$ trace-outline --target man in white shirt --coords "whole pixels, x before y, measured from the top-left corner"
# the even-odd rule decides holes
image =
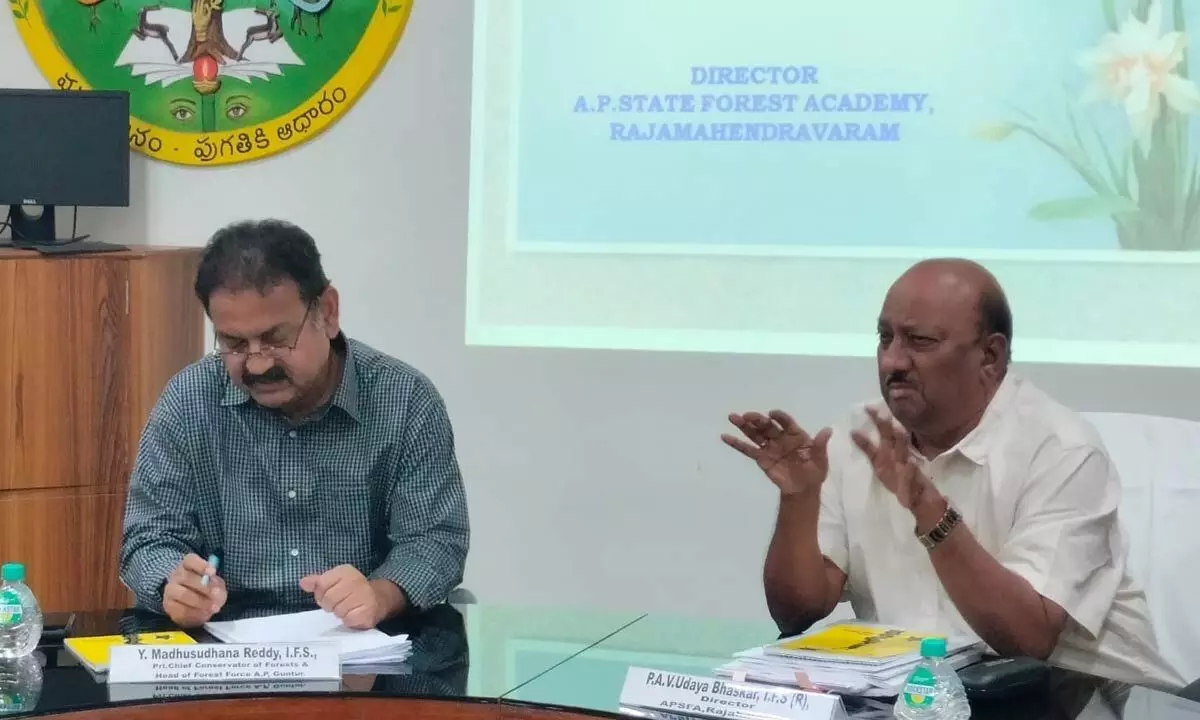
[[[1009,371],[1012,320],[1006,297],[993,276],[977,264],[961,260],[933,260],[915,264],[890,288],[879,318],[877,359],[881,391],[889,413],[872,406],[856,413],[846,428],[809,435],[782,411],[729,416],[746,439],[725,435],[723,441],[754,460],[781,492],[778,518],[763,572],[769,610],[783,633],[797,633],[831,613],[841,599],[849,599],[859,618],[944,634],[978,637],[999,655],[1035,657],[1057,666],[1117,681],[1176,690],[1185,683],[1158,653],[1144,595],[1127,573],[1124,537],[1118,521],[1120,481],[1094,429],[1080,417]]]

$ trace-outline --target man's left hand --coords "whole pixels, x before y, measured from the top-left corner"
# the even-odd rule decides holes
[[[356,568],[348,564],[335,567],[322,574],[306,576],[299,581],[303,590],[314,595],[314,599],[320,607],[337,615],[346,627],[354,629],[368,629],[373,628],[398,608],[393,608],[394,598],[390,597],[378,583],[388,581],[370,581]]]
[[[857,430],[851,432],[852,439],[869,460],[876,476],[887,489],[894,494],[903,507],[914,512],[927,491],[933,487],[918,469],[913,461],[911,438],[907,431],[899,427],[877,409],[869,407],[865,410],[880,433],[879,443],[875,444],[864,432]]]

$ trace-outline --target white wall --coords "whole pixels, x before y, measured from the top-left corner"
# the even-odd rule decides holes
[[[348,332],[425,370],[444,393],[458,432],[460,455],[469,492],[474,536],[467,583],[484,600],[557,603],[728,616],[754,616],[763,613],[759,580],[762,556],[773,522],[774,498],[766,480],[724,448],[718,438],[729,410],[783,406],[811,425],[827,422],[874,389],[873,366],[869,361],[774,357],[542,351],[464,348],[463,331],[471,23],[471,0],[417,0],[405,38],[371,90],[339,123],[313,143],[258,163],[222,169],[189,169],[135,159],[132,208],[81,212],[81,229],[100,239],[129,243],[200,244],[223,222],[251,216],[278,216],[297,222],[316,235],[332,277],[342,290]],[[1200,376],[1196,372],[1081,367],[1030,367],[1023,371],[1067,402],[1086,409],[1152,412],[1200,419]],[[0,20],[0,86],[45,86],[6,13]]]

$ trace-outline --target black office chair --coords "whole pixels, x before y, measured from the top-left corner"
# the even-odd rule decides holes
[[[1179,691],[1179,696],[1192,701],[1200,702],[1200,678]]]
[[[471,604],[476,604],[477,600],[473,593],[468,589],[463,586],[451,591],[447,599],[448,603],[456,605]]]

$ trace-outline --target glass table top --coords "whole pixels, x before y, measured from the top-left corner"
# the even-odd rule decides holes
[[[778,630],[771,621],[720,620],[649,614],[508,692],[503,698],[509,701],[552,705],[612,713],[618,712],[623,684],[630,666],[711,677],[715,668],[728,662],[735,653],[766,644],[778,638]],[[1022,697],[972,700],[972,720],[1177,720],[1200,717],[1200,703],[1141,687],[1122,689],[1089,676],[1052,670],[1045,688],[1026,692]],[[845,705],[851,720],[873,720],[892,717],[892,700],[845,698]]]
[[[586,648],[566,662],[535,676],[506,694],[504,699],[567,706],[607,712],[617,712],[620,693],[628,667],[635,666],[696,675],[710,675],[715,668],[729,661],[734,653],[767,643],[778,637],[778,631],[772,622],[704,619],[656,614],[647,614],[618,632]],[[556,646],[547,643],[544,651],[549,652]]]
[[[362,692],[382,695],[496,699],[639,619],[642,614],[580,609],[468,604],[439,606],[421,615],[419,619],[380,627],[390,634],[408,633],[413,652],[403,663],[365,667],[346,666],[341,686],[328,687],[328,683],[278,683],[279,687],[258,687],[255,692]],[[39,648],[39,659],[44,658],[40,691],[35,707],[19,709],[41,713],[95,707],[114,702],[210,694],[209,689],[193,687],[107,684],[106,677],[89,671],[60,643]],[[173,628],[165,618],[140,612],[78,613],[73,637],[151,632]],[[227,688],[211,688],[213,694],[237,691],[236,683]],[[203,632],[192,632],[202,642],[211,641]],[[0,715],[10,714],[15,708],[0,706]]]
[[[502,701],[495,705],[498,720],[504,720],[505,709],[528,703],[604,713],[617,713],[624,680],[630,667],[706,676],[737,653],[775,640],[778,632],[771,621],[729,620],[569,608],[468,604],[439,606],[414,619],[382,629],[391,634],[408,633],[413,652],[405,662],[392,666],[346,669],[344,680],[329,685],[252,689],[112,685],[77,663],[69,651],[51,644],[39,649],[38,658],[45,661],[40,687],[26,707],[2,706],[0,715],[58,712],[100,707],[116,702],[229,693],[267,695],[274,693],[363,693],[391,697],[436,697]],[[1021,700],[1020,704],[972,702],[974,720],[1076,718],[1083,720],[1153,720],[1179,717],[1185,710],[1200,718],[1200,704],[1137,687],[1114,704],[1095,678],[1078,675]],[[163,618],[128,612],[80,615],[74,636],[121,634],[169,629]],[[851,699],[846,702],[855,720],[877,716],[879,705]]]
[[[466,621],[467,641],[470,648],[470,672],[465,695],[476,697],[502,697],[552,668],[560,665],[604,639],[627,628],[644,616],[638,613],[605,612],[592,610],[486,605],[468,605],[459,607]]]

